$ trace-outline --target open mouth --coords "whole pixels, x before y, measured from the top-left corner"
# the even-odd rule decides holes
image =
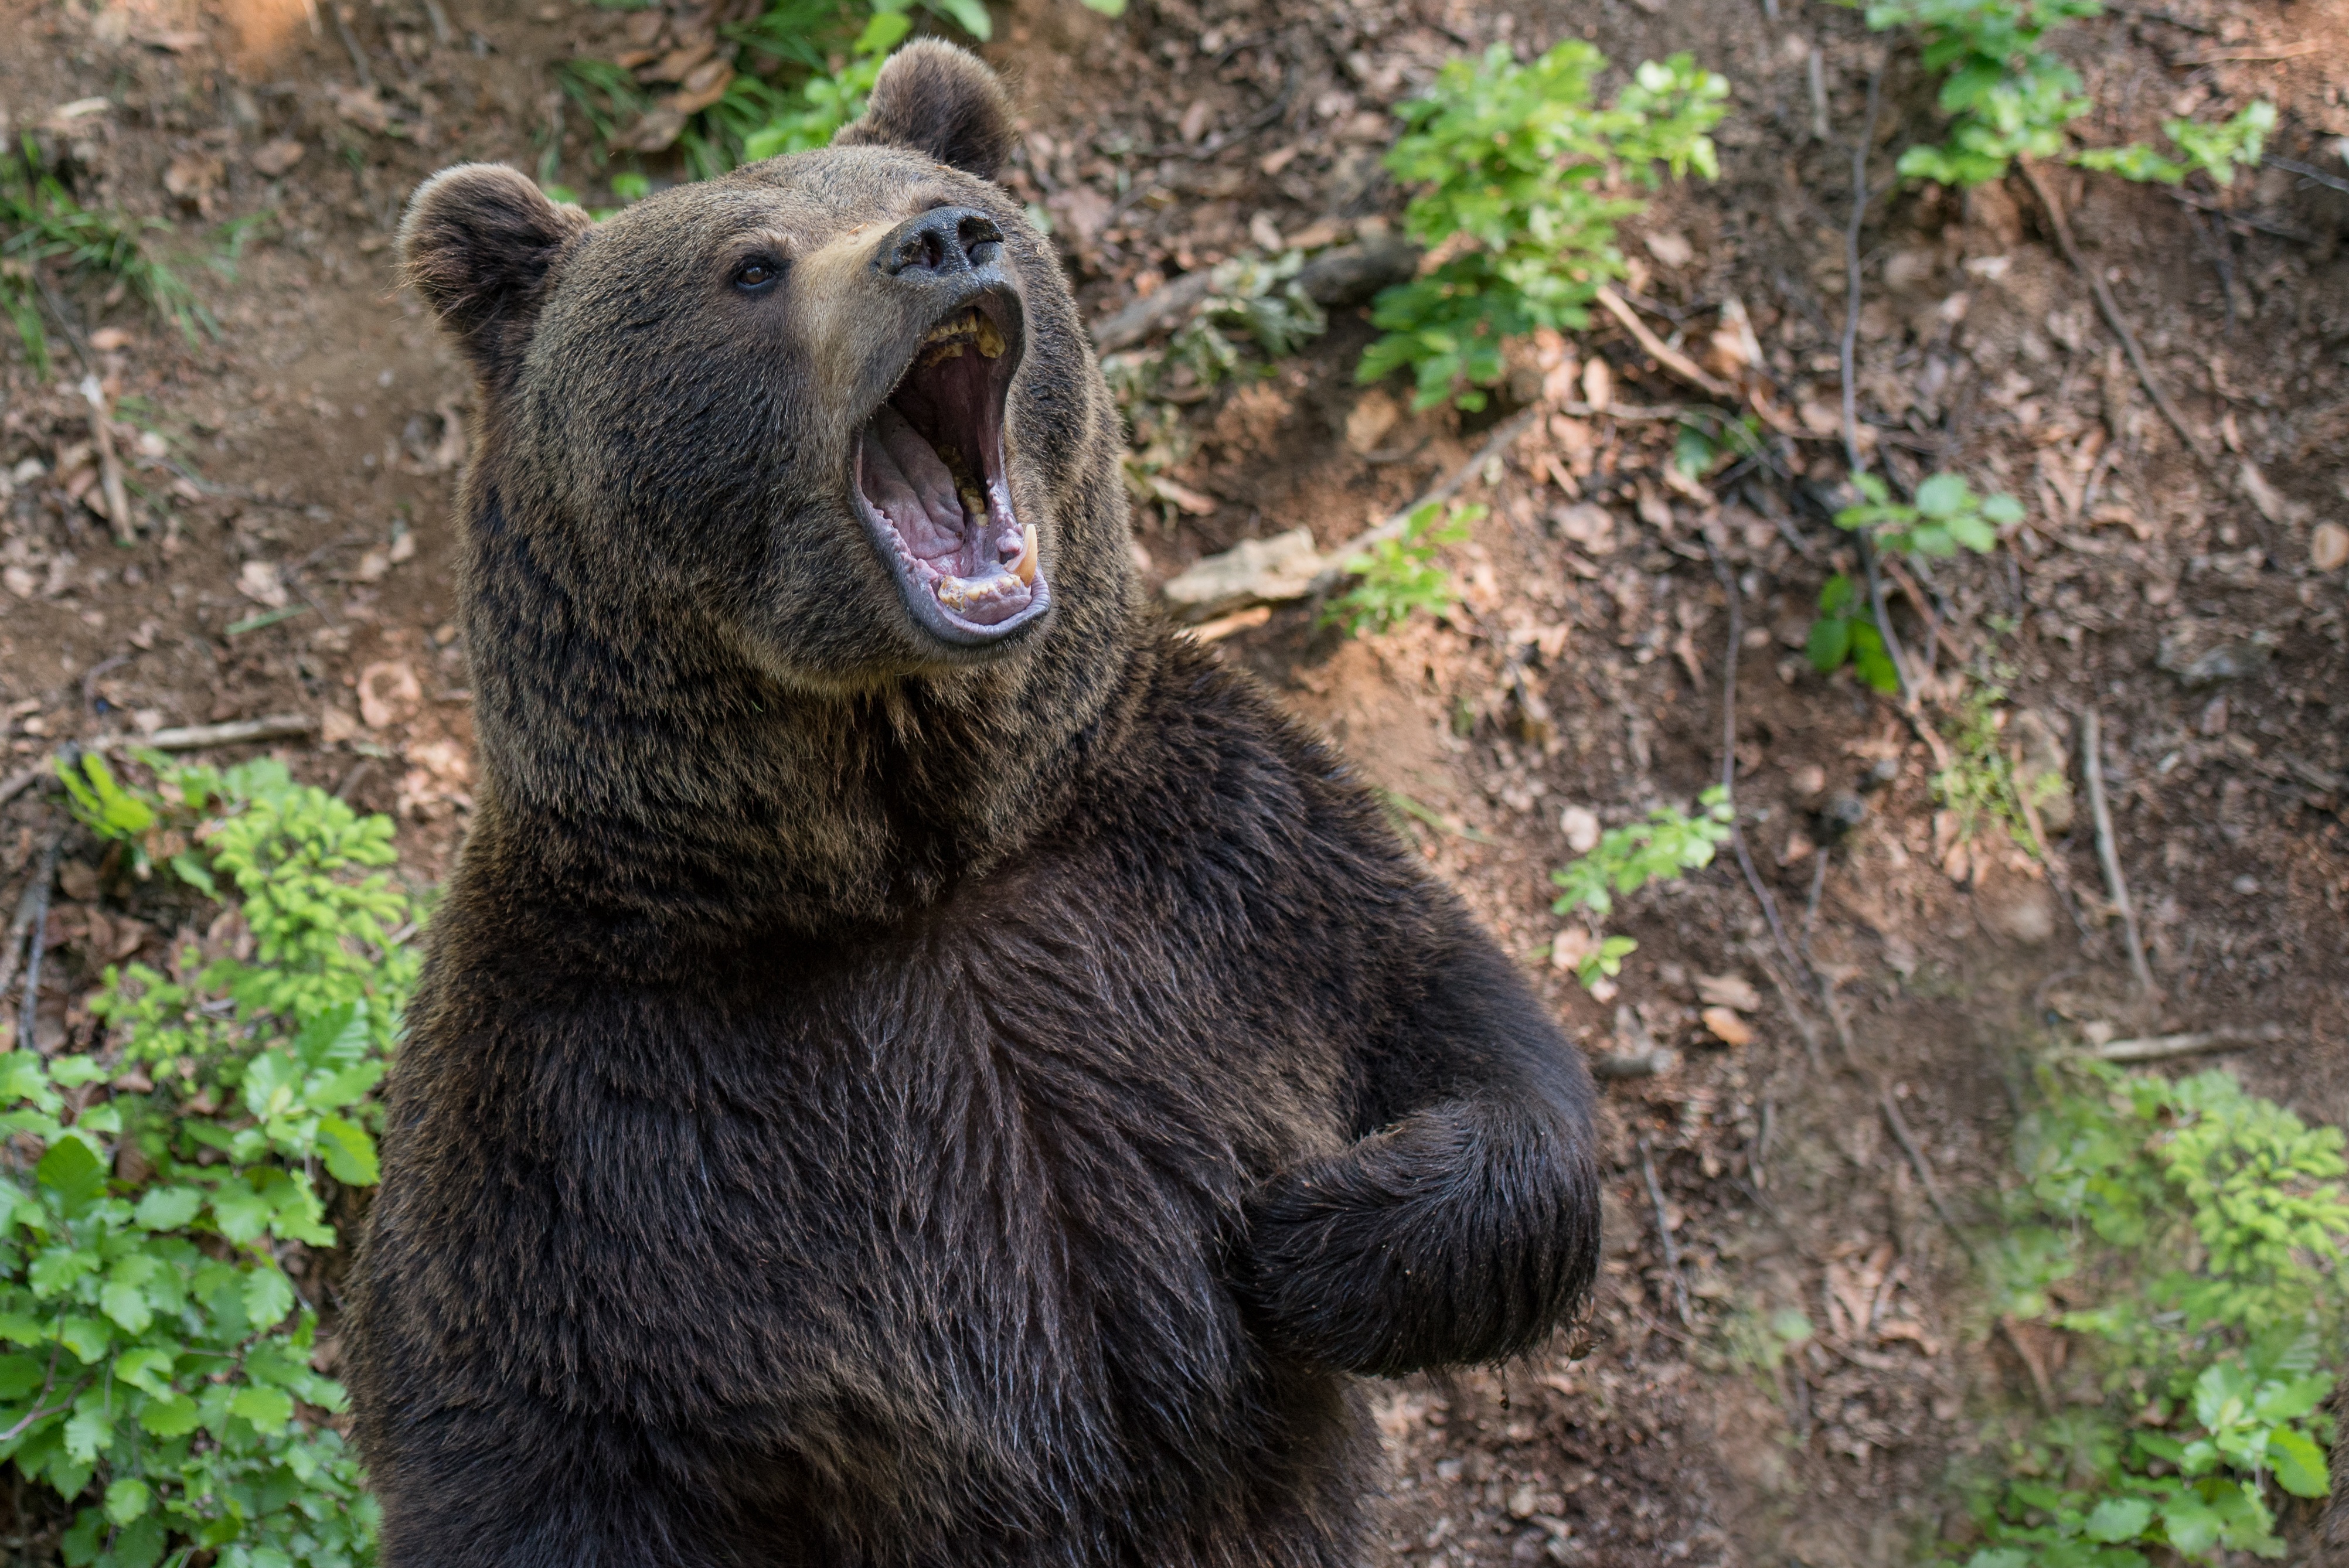
[[[1011,506],[1002,448],[1004,397],[1024,345],[1018,301],[994,290],[952,311],[927,332],[895,388],[858,432],[853,484],[864,519],[917,621],[945,641],[968,645],[995,641],[1040,616],[1049,600],[1034,526],[1021,523]]]

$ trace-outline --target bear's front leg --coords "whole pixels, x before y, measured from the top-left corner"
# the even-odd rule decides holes
[[[1362,1137],[1341,1153],[1304,1162],[1277,1176],[1250,1199],[1239,1285],[1260,1335],[1279,1352],[1318,1365],[1388,1377],[1438,1365],[1495,1361],[1532,1346],[1576,1306],[1595,1276],[1599,1243],[1599,1198],[1590,1118],[1595,1093],[1581,1057],[1503,956],[1455,911],[1451,937],[1430,954],[1420,997],[1393,1037],[1368,1044],[1361,1066]]]

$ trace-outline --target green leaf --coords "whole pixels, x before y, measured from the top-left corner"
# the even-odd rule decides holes
[[[204,1203],[201,1190],[182,1185],[151,1188],[141,1197],[133,1213],[135,1223],[150,1232],[183,1230],[193,1222]]]
[[[1954,517],[1965,508],[1971,497],[1968,486],[1962,478],[1955,474],[1937,473],[1920,482],[1914,495],[1914,506],[1923,516],[1939,521]]]
[[[972,36],[982,41],[991,38],[991,21],[981,0],[924,0],[930,8],[948,16]]]
[[[144,1289],[139,1284],[113,1279],[102,1286],[99,1293],[100,1310],[128,1333],[134,1335],[142,1334],[152,1321],[154,1315]]]
[[[1081,0],[1086,7],[1099,14],[1113,18],[1121,17],[1125,14],[1127,0]]]
[[[2144,1532],[2153,1518],[2153,1504],[2146,1499],[2135,1497],[2118,1497],[2103,1500],[2089,1514],[2083,1528],[2089,1539],[2106,1543],[2118,1543],[2136,1540]]]
[[[241,1245],[258,1238],[267,1227],[274,1207],[247,1182],[233,1177],[222,1181],[213,1193],[212,1205],[214,1220],[223,1236]]]
[[[109,1355],[114,1344],[114,1335],[98,1319],[68,1315],[58,1321],[53,1336],[74,1354],[85,1365],[97,1365]]]
[[[150,1401],[139,1415],[140,1425],[150,1434],[166,1439],[183,1436],[196,1429],[200,1421],[199,1408],[194,1399],[183,1394],[175,1393]]]
[[[373,1186],[378,1180],[378,1164],[375,1144],[364,1129],[338,1114],[321,1117],[317,1135],[318,1150],[327,1170],[338,1181],[356,1186]]]
[[[264,1387],[249,1386],[237,1390],[227,1407],[231,1414],[243,1418],[266,1434],[281,1430],[292,1418],[294,1402],[290,1396],[279,1389]]]
[[[2330,1482],[2325,1454],[2312,1439],[2298,1431],[2286,1428],[2271,1431],[2266,1454],[2280,1486],[2293,1495],[2305,1498],[2322,1498],[2329,1495]]]
[[[35,1168],[35,1176],[40,1186],[56,1195],[60,1208],[69,1218],[79,1213],[103,1191],[107,1177],[105,1167],[88,1145],[77,1138],[65,1138],[53,1146]]]
[[[125,1477],[110,1482],[105,1495],[104,1507],[108,1519],[118,1527],[129,1524],[147,1512],[152,1502],[152,1493],[147,1483],[135,1478]]]
[[[113,1371],[117,1378],[144,1392],[160,1397],[167,1396],[171,1391],[171,1377],[175,1358],[171,1351],[154,1346],[128,1351],[115,1360]]]
[[[78,1461],[86,1464],[94,1462],[99,1451],[111,1441],[113,1428],[112,1418],[102,1408],[78,1409],[64,1425],[64,1445],[66,1452]]]
[[[1826,615],[1815,621],[1810,630],[1806,651],[1813,666],[1821,674],[1830,674],[1843,665],[1849,655],[1851,622],[1842,616]]]
[[[254,1268],[246,1277],[243,1288],[243,1302],[248,1319],[255,1328],[265,1329],[280,1323],[294,1307],[295,1296],[291,1282],[274,1264],[265,1264]]]
[[[2002,493],[1995,493],[1983,499],[1980,508],[1982,516],[2001,528],[2023,521],[2024,514],[2023,507],[2013,496]]]

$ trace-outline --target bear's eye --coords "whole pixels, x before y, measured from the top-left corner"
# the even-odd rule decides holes
[[[768,258],[752,258],[739,264],[734,273],[732,280],[734,286],[746,293],[761,293],[771,287],[781,275],[781,267]]]

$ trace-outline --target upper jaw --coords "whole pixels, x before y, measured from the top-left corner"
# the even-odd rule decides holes
[[[976,650],[1010,642],[1045,618],[1051,603],[1036,528],[1019,518],[1012,500],[1003,447],[1007,394],[1024,352],[1024,313],[1018,294],[999,279],[976,278],[939,308],[914,343],[887,397],[862,422],[853,439],[847,484],[851,503],[918,628],[951,648]]]

